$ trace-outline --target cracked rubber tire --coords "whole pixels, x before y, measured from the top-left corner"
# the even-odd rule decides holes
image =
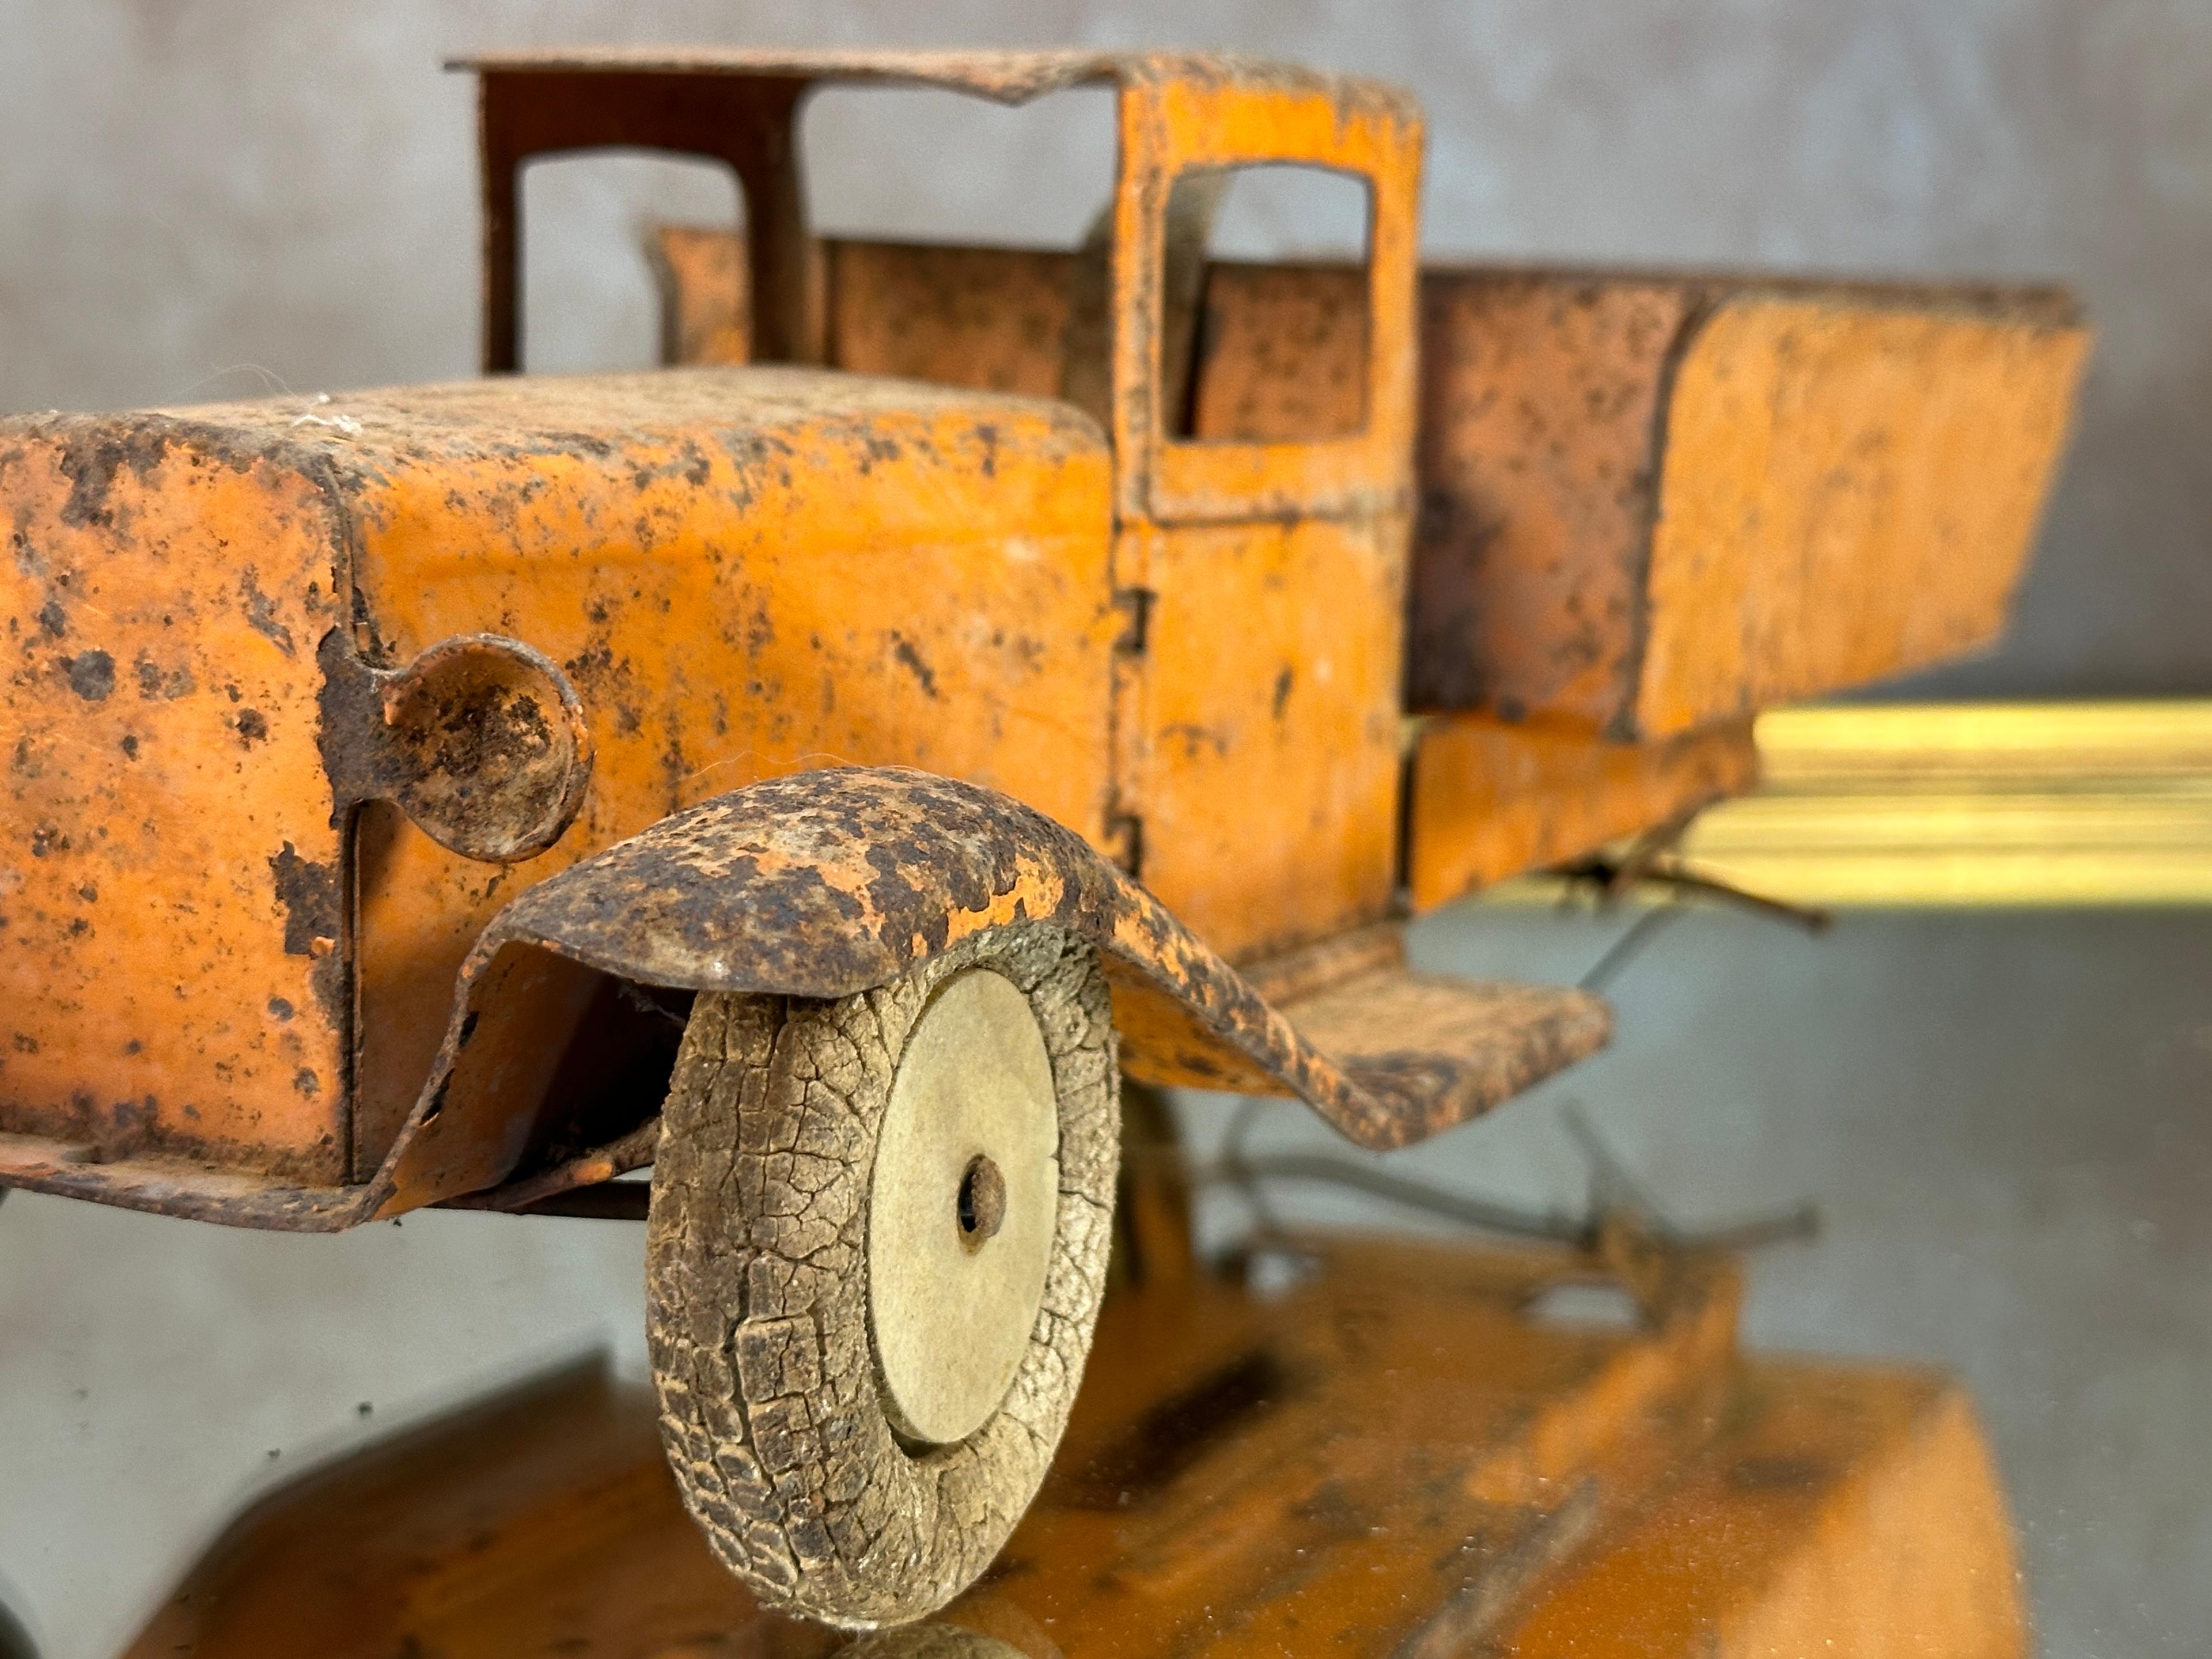
[[[1093,947],[1063,930],[1032,923],[971,936],[885,988],[832,1002],[708,994],[697,997],[672,1079],[655,1166],[647,1248],[647,1323],[664,1443],[684,1500],[719,1557],[770,1605],[854,1628],[921,1619],[975,1581],[1003,1545],[1044,1477],[1080,1378],[1105,1280],[1118,1151],[1118,1088],[1108,990]],[[928,1267],[890,1221],[944,1168],[926,1214],[956,1242],[943,1267]],[[942,1308],[946,1340],[898,1346],[899,1309]],[[1022,1135],[981,1183],[1000,1095]],[[962,1334],[976,1317],[997,1322],[1008,1381],[974,1374],[993,1332]],[[1014,1287],[963,1297],[965,1255]],[[916,1297],[913,1275],[951,1274],[940,1296]]]

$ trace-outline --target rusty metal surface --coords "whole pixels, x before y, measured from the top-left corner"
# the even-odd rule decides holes
[[[274,428],[245,434],[216,417],[61,416],[0,421],[0,487],[10,556],[0,566],[8,664],[0,695],[0,1131],[68,1142],[79,1161],[154,1154],[232,1163],[292,1183],[332,1183],[346,1178],[348,1013],[339,874],[343,849],[321,766],[318,641],[337,622],[343,512],[332,492],[326,452],[287,414]]]
[[[738,174],[750,228],[742,245],[663,238],[659,259],[678,295],[721,290],[669,311],[665,337],[676,349],[762,360],[789,356],[844,367],[1078,396],[1106,357],[1103,408],[1115,481],[1112,582],[1130,621],[1114,681],[1115,844],[1119,855],[1216,947],[1232,957],[1287,948],[1384,915],[1392,896],[1414,387],[1414,264],[1422,125],[1412,100],[1382,84],[1176,54],[1010,59],[832,54],[620,52],[485,60],[487,368],[514,368],[520,310],[514,172],[529,155],[592,144],[642,143],[720,157]],[[977,76],[979,87],[1103,74],[1119,85],[1120,168],[1097,261],[1109,274],[1095,320],[1083,293],[1088,258],[878,249],[807,239],[789,181],[791,100],[819,75]],[[1296,434],[1257,423],[1248,407],[1255,393],[1301,408],[1295,353],[1188,436],[1177,428],[1189,378],[1167,361],[1179,330],[1168,282],[1176,179],[1258,162],[1313,165],[1361,176],[1371,190],[1370,258],[1348,301],[1335,295],[1299,325],[1309,334],[1342,314],[1356,319],[1355,359],[1321,395],[1348,406]],[[1254,836],[1244,805],[1262,789],[1273,803],[1270,833]]]
[[[1595,1255],[1312,1240],[1311,1275],[1265,1298],[1200,1271],[1146,1277],[1109,1297],[1069,1433],[1043,1492],[987,1581],[896,1647],[763,1613],[719,1566],[684,1515],[655,1440],[651,1395],[587,1371],[520,1389],[283,1486],[236,1519],[129,1649],[131,1658],[273,1659],[303,1650],[347,1659],[417,1651],[470,1659],[544,1650],[635,1659],[728,1653],[785,1659],[894,1651],[1074,1659],[1341,1653],[1353,1659],[1462,1655],[1494,1659],[1747,1659],[1774,1654],[2018,1659],[2027,1644],[2005,1507],[1971,1407],[1954,1383],[1923,1372],[1742,1356],[1734,1346],[1736,1279],[1727,1262],[1694,1257],[1644,1324],[1583,1324],[1552,1314],[1547,1297],[1602,1286],[1612,1269]]]
[[[753,361],[823,362],[824,297],[819,246],[809,234],[795,122],[806,93],[823,81],[935,86],[1015,103],[1069,86],[1109,81],[1119,88],[1124,152],[1117,200],[1133,210],[1115,225],[1127,252],[1155,258],[1145,226],[1164,211],[1164,183],[1150,170],[1147,139],[1185,149],[1192,135],[1173,130],[1179,120],[1219,127],[1232,160],[1358,160],[1376,133],[1412,132],[1411,164],[1418,167],[1419,108],[1408,94],[1386,83],[1219,54],[1072,52],[957,52],[896,51],[757,52],[645,49],[523,52],[456,60],[479,75],[484,269],[483,364],[492,373],[520,368],[520,169],[533,157],[609,145],[659,149],[714,159],[732,168],[744,198],[750,295],[747,321]],[[1127,302],[1156,288],[1155,277],[1124,268],[1118,280],[1135,286],[1115,301],[1116,335],[1132,355],[1113,369],[1116,408],[1148,409],[1159,323]],[[1125,487],[1150,478],[1154,459],[1148,452],[1122,475]]]
[[[447,1026],[453,973],[483,923],[520,885],[692,801],[765,775],[836,759],[920,764],[1017,788],[1060,820],[1107,835],[1110,655],[1123,623],[1107,581],[1106,461],[1095,427],[1060,405],[769,370],[426,388],[149,415],[9,422],[0,435],[0,481],[13,505],[14,671],[0,698],[9,796],[5,1044],[0,1044],[0,1174],[155,1201],[171,1178],[131,1179],[126,1160],[181,1158],[290,1189],[362,1181],[382,1163]],[[452,718],[497,704],[517,744],[488,744],[483,722]],[[392,795],[418,817],[374,803],[340,829],[354,800]],[[64,1172],[30,1140],[66,1145]],[[553,852],[527,855],[574,811]]]
[[[1422,276],[1422,384],[1407,677],[1413,707],[1577,721],[1614,740],[1677,732],[1976,648],[1999,626],[2057,453],[2087,337],[2071,298],[2053,289],[1800,282],[1764,277],[1441,267]],[[949,381],[1049,386],[1068,370],[1073,258],[1014,250],[856,243],[828,245],[840,323],[831,349],[866,354],[866,365]],[[1358,422],[1366,319],[1358,271],[1346,266],[1214,263],[1206,276],[1203,356],[1187,395],[1200,438],[1279,439]],[[665,231],[665,310],[703,329],[743,305],[715,232]]]
[[[367,814],[359,823],[361,1054],[356,1080],[356,1179],[375,1170],[417,1095],[447,1020],[454,974],[482,927],[523,884],[698,800],[778,773],[836,763],[913,765],[1005,789],[1102,843],[1109,836],[1111,662],[1124,620],[1113,606],[1108,560],[1105,457],[1095,427],[1060,404],[772,368],[596,379],[512,380],[402,393],[359,411],[365,432],[392,442],[360,501],[359,592],[380,641],[404,656],[448,635],[496,626],[558,662],[584,704],[597,759],[578,822],[545,858],[501,872],[459,857],[393,813]]]
[[[1876,308],[1756,289],[1725,296],[1686,343],[1674,370],[1660,465],[1632,714],[1638,731],[1659,735],[1959,657],[1994,643],[2004,623],[2067,438],[2075,390],[2088,360],[2089,334],[2063,301]]]
[[[380,1173],[360,1186],[306,1188],[170,1158],[90,1162],[67,1143],[0,1134],[8,1178],[25,1186],[188,1216],[301,1231],[330,1230],[434,1202],[511,1210],[651,1162],[681,1002],[616,1021],[629,986],[834,998],[887,982],[928,956],[981,929],[1048,924],[1085,934],[1104,951],[1126,1068],[1152,1082],[1297,1095],[1355,1143],[1377,1151],[1409,1144],[1491,1108],[1604,1043],[1611,1019],[1601,1000],[1581,991],[1411,975],[1395,929],[1372,929],[1260,967],[1262,981],[1284,1000],[1273,1006],[1147,894],[1069,831],[1009,798],[921,772],[836,769],[772,780],[701,805],[530,888],[497,915],[468,955],[440,1054]],[[623,1033],[642,1028],[647,1040],[625,1049]]]
[[[1238,965],[1237,974],[1257,996],[1282,1012],[1301,1035],[1316,1041],[1312,1018],[1328,1019],[1332,1003],[1323,996],[1357,979],[1389,995],[1405,972],[1406,953],[1401,925],[1380,924],[1338,935],[1290,953]],[[560,1196],[595,1206],[592,1213],[618,1213],[644,1218],[645,1186],[593,1187],[653,1160],[659,1127],[657,1115],[609,1141],[566,1157],[525,1163],[495,1187],[438,1201],[449,1207],[544,1213],[546,1201]],[[1121,1016],[1144,1023],[1133,1035],[1143,1064],[1157,1074],[1214,1087],[1239,1083],[1266,1091],[1272,1082],[1219,1050],[1186,1009],[1165,1004],[1139,989],[1122,998]],[[1356,1055],[1377,1032],[1356,1007],[1340,1052],[1323,1041],[1324,1052]],[[1512,988],[1473,983],[1458,986],[1462,1005],[1484,1012],[1496,1011],[1498,995]],[[1454,1069],[1428,1075],[1430,1087],[1448,1091],[1460,1085],[1460,1073]],[[1158,1085],[1132,1085],[1140,1096],[1158,1101]],[[1167,1228],[1155,1197],[1156,1232]],[[1125,1122],[1133,1107],[1125,1089]],[[1187,1221],[1176,1218],[1173,1228],[1187,1231]]]
[[[830,299],[830,362],[846,369],[1048,396],[1067,396],[1077,356],[1103,349],[1103,327],[1084,329],[1077,301],[1082,255],[1028,250],[1009,256],[998,250],[832,240],[823,245]],[[705,283],[678,278],[664,291],[710,303]],[[728,239],[695,240],[684,249],[695,258]]]
[[[81,1140],[15,1132],[0,1132],[0,1178],[11,1187],[105,1203],[132,1210],[277,1231],[319,1232],[340,1231],[362,1220],[363,1189],[358,1186],[306,1184],[283,1176],[211,1164],[180,1156],[141,1152],[106,1154]]]
[[[379,670],[362,660],[338,629],[325,635],[317,653],[324,672],[320,733],[325,768],[339,812],[370,800],[389,800],[442,848],[479,863],[512,864],[547,851],[573,823],[589,782],[593,750],[583,706],[568,677],[544,653],[520,641],[483,634],[449,635],[399,669]]]
[[[1116,475],[1115,586],[1146,594],[1143,650],[1116,684],[1121,808],[1143,824],[1142,878],[1171,910],[1231,956],[1286,948],[1385,915],[1395,887],[1397,755],[1413,438],[1417,207],[1423,131],[1417,111],[1395,94],[1269,94],[1255,87],[1170,78],[1123,90],[1109,307],[1112,327],[1110,434]],[[1364,179],[1370,192],[1366,359],[1358,381],[1364,418],[1356,433],[1283,441],[1267,435],[1182,435],[1186,387],[1165,384],[1163,343],[1174,320],[1167,287],[1170,184],[1187,172],[1255,161],[1326,166]],[[1268,831],[1255,834],[1255,806],[1265,802]]]
[[[727,135],[789,120],[770,94],[821,73],[878,73],[875,58],[622,54],[526,59],[527,73],[491,65],[485,82],[488,368],[514,368],[519,325],[513,171],[529,153],[621,138],[724,156],[744,184],[751,230],[742,245],[663,236],[658,257],[673,295],[663,332],[673,348],[719,357],[803,356],[841,367],[1080,397],[1106,356],[1103,404],[1116,485],[1111,580],[1132,621],[1115,678],[1115,819],[1122,860],[1218,950],[1236,957],[1291,947],[1385,915],[1394,890],[1400,705],[1413,449],[1415,249],[1422,126],[1412,100],[1382,85],[1166,56],[1117,59],[1119,157],[1103,316],[1089,316],[1084,257],[809,243],[804,297],[762,288],[763,269],[795,270],[788,242],[804,230],[784,210],[768,163]],[[1267,292],[1302,311],[1231,339],[1200,381],[1195,431],[1178,430],[1190,379],[1168,362],[1178,330],[1170,283],[1173,183],[1180,178],[1250,162],[1311,164],[1364,178],[1372,194],[1365,276]],[[1080,55],[1019,60],[1015,78],[1109,72]],[[960,76],[967,61],[888,55],[880,73]],[[1351,355],[1325,378],[1306,374],[1312,337],[1348,339]],[[1271,801],[1268,832],[1254,835],[1249,803]]]
[[[1388,915],[1395,889],[1405,518],[1388,515],[1368,520],[1295,520],[1270,525],[1136,526],[1116,538],[1115,583],[1146,591],[1146,650],[1131,665],[1118,713],[1117,804],[1143,824],[1139,876],[1172,911],[1230,956],[1279,951]]]
[[[2088,337],[2071,297],[2051,289],[1796,283],[1755,277],[1431,269],[1423,289],[1422,504],[1411,617],[1409,697],[1414,707],[1565,715],[1620,738],[1668,735],[1770,703],[1899,672],[1988,644],[2001,624],[2063,443]]]
[[[528,890],[495,917],[469,955],[443,1050],[372,1200],[386,1213],[491,1187],[512,1176],[520,1147],[515,1126],[531,1121],[559,1063],[542,1034],[594,994],[593,975],[679,989],[834,999],[890,982],[927,957],[983,929],[1048,924],[1091,938],[1107,956],[1126,1072],[1140,1079],[1295,1094],[1356,1143],[1376,1149],[1407,1145],[1486,1109],[1601,1044],[1610,1029],[1603,1004],[1583,993],[1524,987],[1464,986],[1426,1031],[1428,1047],[1403,1028],[1389,1046],[1360,1035],[1359,996],[1334,988],[1303,1000],[1316,1026],[1338,1042],[1334,1054],[1300,1033],[1301,1002],[1277,1012],[1159,903],[1066,830],[1008,798],[924,773],[836,769],[768,781],[699,805]],[[1369,1013],[1387,1015],[1405,975],[1367,976]]]
[[[117,653],[224,601],[260,643],[226,651],[249,663],[275,647],[291,677],[252,702],[217,660],[137,663],[141,702],[221,685],[218,736],[258,764],[231,799],[258,814],[232,826],[206,807],[212,775],[146,770],[148,798],[25,799],[14,820],[77,892],[85,840],[135,821],[142,846],[118,865],[135,903],[113,961],[61,890],[31,893],[18,1012],[0,1174],[60,1182],[37,1140],[71,1147],[69,1188],[177,1208],[146,1163],[176,1158],[289,1194],[364,1181],[387,1159],[447,1024],[452,975],[489,917],[520,888],[678,807],[751,780],[827,763],[908,763],[1007,787],[1128,861],[1222,953],[1269,951],[1376,920],[1390,903],[1419,115],[1401,94],[1374,84],[1209,59],[1115,58],[1124,145],[1109,311],[1111,445],[1068,406],[769,370],[483,384],[125,417],[9,433],[20,573],[39,581],[51,548],[132,585],[138,605],[104,642],[63,653],[23,632],[16,775],[54,792],[39,747],[108,720]],[[1315,443],[1182,442],[1162,426],[1160,380],[1168,181],[1190,167],[1289,160],[1366,173],[1376,192],[1364,429]],[[749,200],[748,350],[755,358],[818,356],[823,297],[789,137],[805,64],[754,58],[721,67],[635,59],[515,64],[484,77],[489,362],[511,363],[518,313],[511,185],[523,160],[554,149],[647,142],[718,155],[738,170]],[[183,1021],[150,1018],[138,965],[209,939]],[[239,594],[203,594],[167,547],[214,542],[246,575]],[[1239,661],[1218,660],[1222,617],[1283,581],[1297,590],[1236,631]],[[51,640],[79,625],[58,596],[66,571],[18,609]],[[538,987],[549,1018],[585,1018],[584,987]],[[137,1072],[169,1086],[94,1098],[82,1080]],[[117,751],[87,774],[128,777],[137,733],[97,731]],[[1194,1073],[1228,1064],[1162,1016]],[[137,1066],[112,1066],[77,1033],[112,1038]],[[1267,785],[1267,824],[1231,804]]]
[[[1382,514],[1254,525],[1124,525],[1115,544],[1116,590],[1141,594],[1143,647],[1119,659],[1119,813],[1142,828],[1139,873],[1187,922],[1235,957],[1292,946],[1385,914],[1394,884],[1406,519]],[[1079,255],[833,241],[823,251],[830,299],[830,361],[846,368],[1038,392],[1065,388],[1087,343],[1080,325]],[[1206,283],[1204,362],[1190,393],[1199,451],[1219,445],[1305,453],[1301,439],[1359,432],[1369,401],[1395,395],[1370,377],[1364,349],[1370,299],[1354,270],[1214,266]],[[671,337],[702,352],[733,349],[743,302],[733,240],[725,233],[665,231],[658,240]],[[1269,832],[1252,834],[1252,802],[1271,802]]]
[[[1293,97],[1255,86],[1169,78],[1124,89],[1119,108],[1120,171],[1113,209],[1111,438],[1116,460],[1117,507],[1124,517],[1172,523],[1249,520],[1293,514],[1374,520],[1403,511],[1411,502],[1416,398],[1418,201],[1424,131],[1418,108],[1406,95],[1379,86],[1316,87]],[[1258,161],[1326,167],[1361,178],[1370,188],[1364,420],[1357,434],[1292,442],[1221,434],[1200,442],[1179,436],[1177,413],[1184,388],[1163,386],[1159,357],[1168,301],[1164,287],[1170,185],[1182,173]]]
[[[1255,88],[1266,92],[1311,93],[1350,104],[1411,107],[1408,96],[1386,83],[1233,53],[1092,49],[940,50],[903,48],[838,48],[791,50],[774,48],[635,46],[545,49],[468,55],[449,60],[448,67],[489,76],[550,74],[651,75],[684,78],[726,76],[775,81],[878,82],[939,87],[1016,104],[1068,87],[1107,82],[1126,84],[1162,81]]]

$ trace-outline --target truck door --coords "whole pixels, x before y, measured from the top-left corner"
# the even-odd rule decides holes
[[[1116,487],[1115,584],[1131,616],[1116,702],[1117,803],[1139,878],[1217,949],[1243,959],[1292,947],[1386,915],[1393,902],[1400,782],[1401,694],[1415,400],[1415,298],[1420,119],[1411,101],[1328,81],[1192,76],[1137,80],[1122,94],[1114,264],[1111,425]],[[1225,172],[1277,166],[1329,169],[1365,185],[1368,253],[1362,270],[1214,267],[1187,384],[1172,368],[1185,355],[1172,244],[1188,220],[1176,191],[1211,191]]]

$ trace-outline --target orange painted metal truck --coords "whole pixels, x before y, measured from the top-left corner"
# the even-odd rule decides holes
[[[1580,990],[1445,981],[1407,969],[1397,924],[1482,884],[1671,821],[1753,779],[1748,719],[1763,704],[1932,662],[1993,638],[2031,538],[2087,340],[2063,295],[1418,268],[1419,111],[1382,84],[1225,59],[1154,54],[612,53],[482,60],[487,379],[471,383],[143,413],[0,422],[8,672],[0,696],[0,1183],[240,1225],[331,1230],[436,1203],[520,1210],[651,1162],[650,1330],[669,1450],[687,1500],[725,1559],[770,1599],[851,1625],[915,1617],[974,1580],[1020,1515],[1056,1444],[1097,1312],[1115,1190],[1117,1079],[1299,1097],[1360,1146],[1399,1147],[1493,1106],[1601,1044],[1609,1015]],[[1119,171],[1095,245],[1067,254],[823,240],[808,233],[793,122],[810,89],[836,81],[933,85],[1012,103],[1082,83],[1114,89]],[[615,146],[719,159],[742,186],[746,232],[664,237],[673,355],[694,365],[623,376],[520,375],[520,172],[532,158]],[[1221,173],[1260,165],[1328,168],[1366,186],[1367,255],[1358,266],[1208,263],[1204,209]]]

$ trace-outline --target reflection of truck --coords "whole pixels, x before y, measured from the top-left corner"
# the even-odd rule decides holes
[[[747,208],[742,291],[711,284],[732,241],[672,242],[678,297],[765,366],[466,385],[0,426],[8,564],[0,1182],[246,1225],[329,1230],[437,1202],[514,1209],[652,1161],[651,1330],[672,1462],[717,1550],[770,1598],[848,1623],[914,1616],[980,1573],[1042,1476],[1080,1371],[1102,1282],[1114,1188],[1116,1077],[1299,1096],[1360,1145],[1399,1146],[1491,1106],[1602,1042],[1606,1011],[1583,993],[1413,975],[1389,922],[1486,881],[1667,820],[1749,780],[1747,716],[1760,702],[1929,660],[1990,637],[2032,529],[2084,340],[2050,297],[1416,275],[1417,111],[1389,88],[1274,68],[1163,56],[830,54],[498,59],[483,72],[489,368],[517,368],[517,170],[532,156],[617,144],[707,155],[732,167]],[[807,236],[792,121],[822,80],[919,82],[1012,101],[1085,82],[1118,89],[1119,176],[1100,246],[1066,257],[821,243]],[[1370,191],[1364,270],[1205,266],[1183,179],[1278,163],[1346,172]]]

